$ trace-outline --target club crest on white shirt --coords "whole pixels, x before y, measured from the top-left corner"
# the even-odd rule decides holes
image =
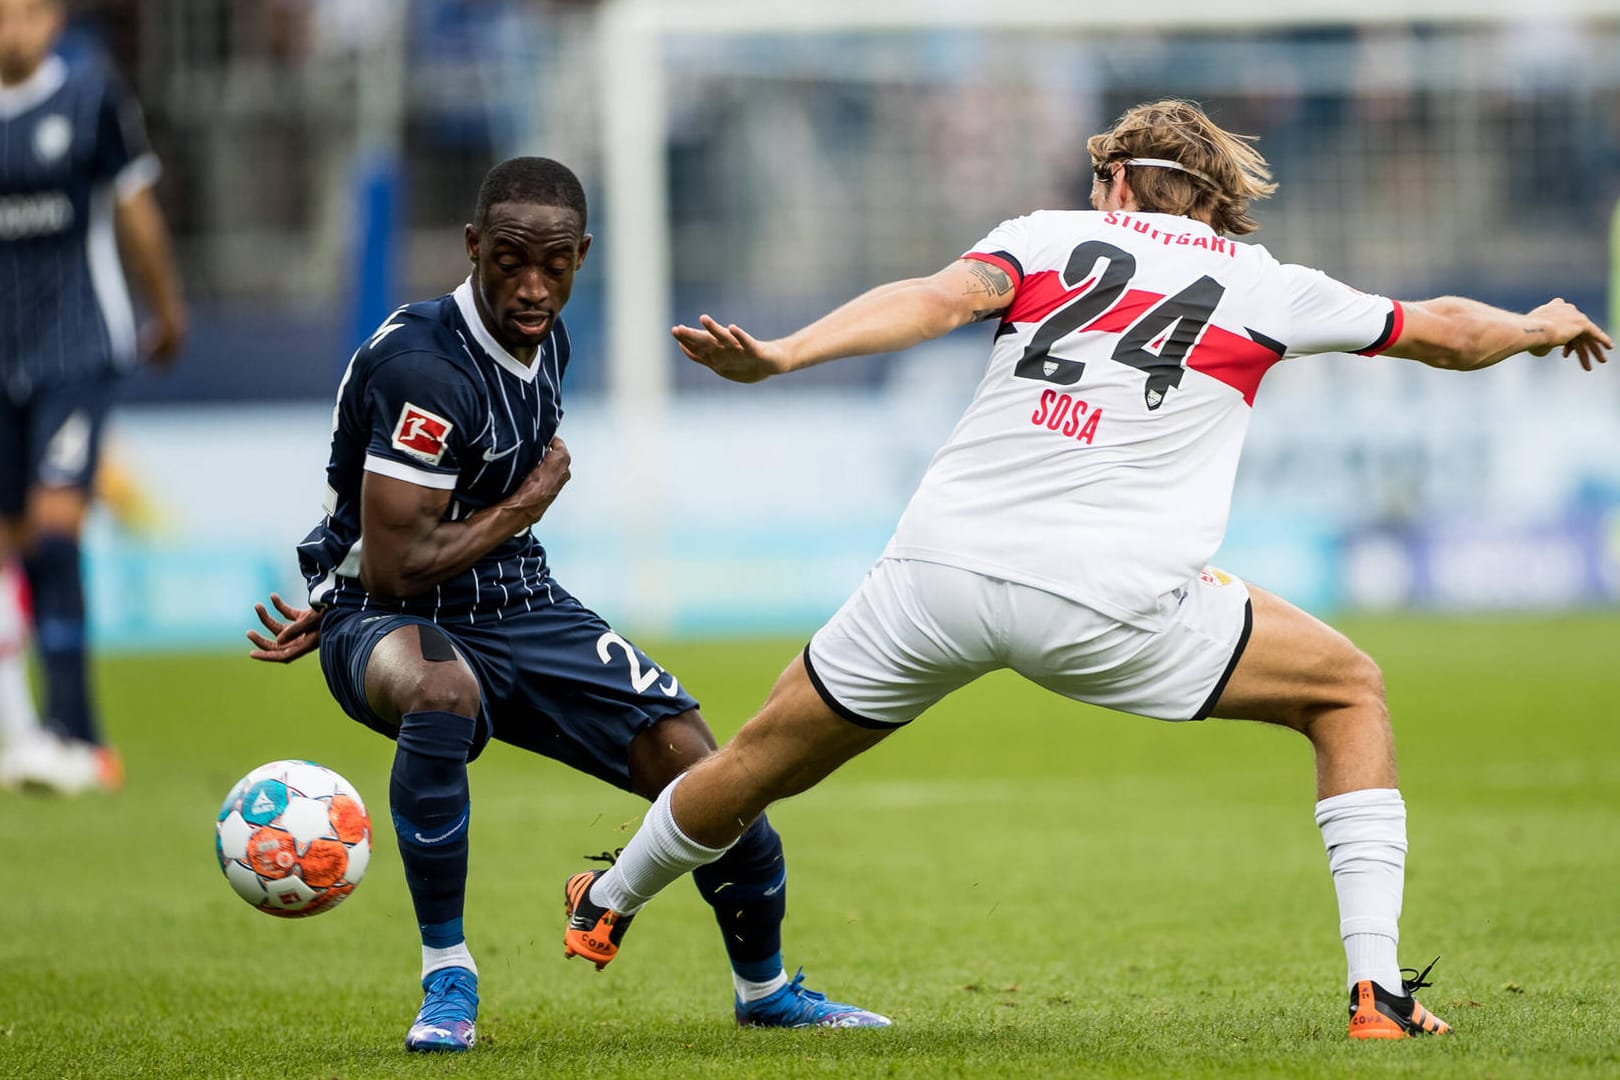
[[[51,114],[41,119],[34,129],[34,149],[37,157],[43,163],[51,163],[65,154],[72,144],[73,133],[72,124],[65,115]]]

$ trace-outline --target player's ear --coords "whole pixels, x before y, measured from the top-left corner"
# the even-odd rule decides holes
[[[478,260],[479,233],[475,225],[470,223],[465,226],[464,235],[467,253],[470,260],[476,264]]]
[[[582,267],[591,244],[592,240],[591,234],[584,234],[581,239],[578,249],[575,269],[577,270]]]
[[[1124,210],[1133,210],[1140,209],[1128,178],[1128,169],[1122,166],[1118,170],[1112,185],[1114,195],[1119,209]]]

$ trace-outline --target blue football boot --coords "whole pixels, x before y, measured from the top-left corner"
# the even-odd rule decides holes
[[[406,1037],[406,1048],[410,1051],[465,1051],[472,1048],[476,1040],[475,1025],[478,1002],[476,975],[465,967],[448,967],[432,972],[422,980],[424,999],[422,1006]]]
[[[804,972],[801,966],[792,981],[765,998],[747,1003],[735,998],[735,1016],[738,1025],[744,1027],[887,1027],[893,1024],[888,1018],[852,1005],[827,1000],[824,994],[803,987]]]

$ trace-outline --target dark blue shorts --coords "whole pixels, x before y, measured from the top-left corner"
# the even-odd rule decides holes
[[[102,434],[119,376],[109,373],[56,386],[38,388],[19,402],[0,392],[0,517],[21,517],[28,489],[34,486],[91,488],[99,455]]]
[[[531,611],[508,609],[502,619],[470,625],[437,625],[472,669],[483,693],[482,712],[474,757],[489,737],[551,758],[629,791],[628,747],[633,738],[656,720],[699,707],[697,701],[667,672],[553,581],[549,592],[554,601]],[[327,610],[321,624],[320,661],[332,694],[350,717],[393,738],[396,728],[375,715],[365,700],[364,677],[372,650],[386,634],[406,624],[436,625],[426,618],[344,608]]]

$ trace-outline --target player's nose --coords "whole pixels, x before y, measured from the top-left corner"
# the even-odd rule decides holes
[[[544,274],[535,268],[530,268],[519,276],[516,283],[516,297],[529,304],[541,304],[549,297]]]

